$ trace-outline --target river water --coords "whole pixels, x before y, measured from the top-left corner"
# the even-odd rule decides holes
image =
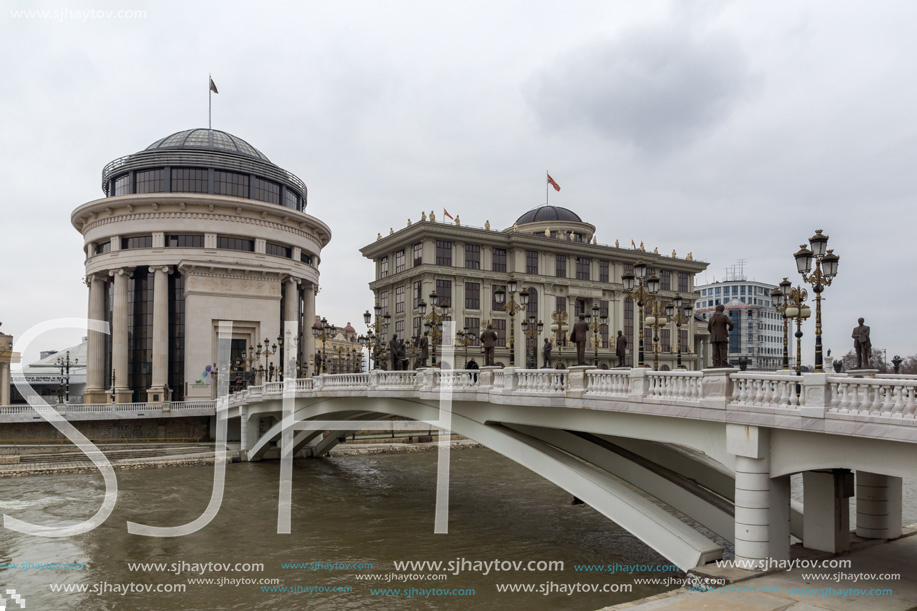
[[[668,562],[611,521],[584,505],[572,506],[571,496],[511,461],[483,448],[451,452],[449,534],[433,534],[437,453],[355,456],[295,461],[291,535],[276,535],[279,462],[229,464],[227,468],[227,487],[222,507],[214,520],[198,533],[178,538],[151,538],[128,534],[126,520],[158,526],[176,526],[198,518],[209,502],[214,468],[194,467],[118,471],[119,497],[115,511],[103,525],[84,535],[61,539],[25,536],[0,527],[0,595],[9,587],[25,598],[29,609],[398,609],[567,609],[590,610],[655,594],[670,588],[634,584],[634,575],[578,572],[573,565],[645,564],[664,565]],[[79,522],[96,513],[105,490],[99,474],[69,474],[0,480],[0,511],[31,523]],[[470,561],[563,561],[564,570],[464,570],[460,571],[395,570],[394,561],[453,561],[460,558]],[[633,584],[631,592],[565,594],[556,589],[574,584]],[[188,583],[198,579],[277,579],[288,592],[264,591],[264,584],[227,585]],[[536,589],[555,583],[555,593],[499,593],[497,584],[533,584]],[[124,583],[155,587],[185,585],[185,592],[118,592]],[[239,571],[208,570],[190,565],[210,563],[261,563],[264,570],[241,566]],[[284,563],[361,563],[369,568],[285,568]],[[89,587],[86,593],[51,592],[58,584]],[[343,592],[291,592],[296,588],[351,588]],[[47,563],[78,564],[84,568],[33,568]],[[393,577],[423,573],[425,580],[385,581]],[[133,562],[187,565],[136,569]],[[443,594],[445,590],[471,590],[474,595]],[[409,599],[390,590],[416,589]],[[673,571],[642,574],[643,577],[666,577]],[[5,563],[18,563],[20,568],[3,568]],[[440,590],[426,597],[419,590]],[[428,577],[447,573],[445,581]],[[387,595],[372,590],[390,589]]]

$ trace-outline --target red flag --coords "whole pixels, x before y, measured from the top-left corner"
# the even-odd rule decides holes
[[[443,214],[444,212],[444,216],[448,217],[453,220],[454,220],[454,217],[450,214],[448,212],[444,207]]]
[[[210,90],[213,92],[218,94],[219,92],[214,82],[213,81],[211,77],[210,79]]]
[[[635,250],[636,249],[636,245],[633,239],[632,242],[632,246]]]
[[[560,187],[548,173],[547,177],[547,181],[555,190],[559,192],[561,189]]]

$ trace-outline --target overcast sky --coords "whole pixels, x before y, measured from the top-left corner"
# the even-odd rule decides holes
[[[525,211],[544,202],[546,168],[563,189],[550,202],[571,209],[596,226],[599,243],[639,243],[709,262],[706,280],[720,279],[741,258],[748,278],[773,283],[799,279],[792,254],[820,227],[841,259],[837,279],[824,295],[824,345],[837,355],[848,352],[857,316],[866,316],[874,347],[905,355],[917,352],[911,262],[917,153],[916,2],[508,2],[301,2],[256,4],[144,1],[129,2],[5,3],[0,19],[3,196],[0,237],[0,319],[3,331],[17,335],[48,318],[87,316],[81,236],[68,221],[75,206],[101,197],[100,173],[106,163],[176,131],[207,125],[207,72],[221,90],[213,99],[213,126],[247,139],[278,165],[298,175],[309,187],[309,212],[331,225],[334,237],[323,255],[318,311],[335,323],[363,327],[361,313],[372,306],[372,264],[359,255],[358,248],[430,210],[460,215],[464,225],[507,227]],[[75,15],[83,11],[145,11],[145,17],[125,19]],[[804,326],[806,362],[812,362],[814,319]],[[19,10],[72,11],[43,18],[13,16]],[[40,348],[61,347],[49,337]]]

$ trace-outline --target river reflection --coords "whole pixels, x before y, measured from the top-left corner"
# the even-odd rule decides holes
[[[571,496],[511,461],[483,448],[452,452],[449,534],[433,535],[437,453],[355,456],[295,462],[291,535],[277,535],[278,462],[229,464],[226,494],[219,514],[203,531],[179,538],[151,538],[127,534],[126,520],[157,526],[173,526],[193,521],[208,505],[213,477],[212,466],[118,471],[119,501],[107,523],[89,533],[66,539],[35,538],[0,529],[0,563],[81,563],[86,569],[0,569],[0,587],[17,589],[32,609],[395,609],[513,609],[528,608],[595,609],[664,591],[664,587],[635,585],[630,593],[519,594],[497,593],[497,584],[616,584],[634,584],[631,575],[577,572],[573,564],[664,564],[668,562],[612,522],[585,505],[572,506]],[[0,511],[28,522],[82,521],[98,510],[104,490],[100,475],[89,474],[0,479]],[[465,571],[442,580],[384,581],[399,560],[448,561],[462,558],[472,561],[564,561],[564,571]],[[286,588],[349,587],[350,592],[267,592],[258,584],[219,586],[188,582],[197,579],[276,579]],[[172,563],[262,563],[264,571],[175,572]],[[474,589],[474,596],[379,596],[371,589]],[[116,584],[177,585],[187,586],[185,593],[117,593]],[[283,563],[371,563],[372,569],[319,570],[283,568]],[[51,584],[85,585],[110,590],[101,594],[51,593]],[[130,570],[133,562],[166,564],[165,570]],[[402,571],[402,575],[429,571]],[[670,572],[643,576],[667,576]]]

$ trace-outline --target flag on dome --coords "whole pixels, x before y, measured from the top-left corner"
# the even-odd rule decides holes
[[[218,94],[219,92],[214,82],[210,76],[210,83],[209,81],[210,87],[210,91],[211,91]]]
[[[560,187],[548,173],[547,176],[547,181],[555,190],[559,192],[561,189]]]

